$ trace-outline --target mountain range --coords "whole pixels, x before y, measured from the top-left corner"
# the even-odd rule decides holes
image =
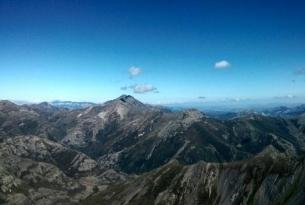
[[[133,205],[138,204],[170,205],[197,204],[235,204],[267,204],[278,205],[283,204],[300,205],[305,204],[305,154],[305,107],[289,108],[283,107],[262,112],[245,112],[227,117],[214,117],[194,109],[175,111],[167,108],[145,104],[128,95],[124,95],[99,105],[89,103],[76,106],[66,106],[74,103],[45,103],[26,105],[17,105],[9,101],[0,101],[0,204],[123,204]]]

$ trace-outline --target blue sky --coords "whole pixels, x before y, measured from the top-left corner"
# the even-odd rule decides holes
[[[138,1],[132,0],[96,1],[58,0],[32,1],[0,0],[0,99],[35,101],[66,100],[102,102],[117,97],[122,94],[131,94],[142,101],[152,103],[184,102],[232,99],[244,99],[286,98],[305,97],[305,1],[187,1]]]

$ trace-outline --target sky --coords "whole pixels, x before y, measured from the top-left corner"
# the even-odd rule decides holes
[[[293,0],[261,1],[224,1],[216,0],[212,1],[132,0],[95,1],[61,0],[0,0],[0,99],[21,100],[33,102],[59,100],[85,101],[100,102],[115,98],[123,94],[129,94],[145,102],[156,104],[230,100],[239,101],[245,99],[305,99],[305,2]]]

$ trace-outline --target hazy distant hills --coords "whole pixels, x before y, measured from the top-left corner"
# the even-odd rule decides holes
[[[256,113],[264,115],[279,117],[293,117],[301,115],[305,112],[305,107],[304,100],[301,101],[300,99],[294,103],[290,101],[273,101],[269,100],[263,101],[262,100],[258,101],[253,100],[229,101],[202,102],[190,103],[180,103],[163,105],[173,110],[178,111],[184,110],[190,108],[195,108],[203,112],[212,117],[222,119],[229,119],[250,113]]]
[[[284,106],[278,106],[270,108],[265,108],[253,109],[238,111],[232,112],[234,111],[219,111],[207,110],[207,115],[219,119],[230,119],[243,116],[246,115],[255,113],[261,115],[274,117],[291,118],[292,118],[304,115],[305,111],[305,104],[290,107]]]
[[[59,100],[50,102],[50,105],[61,108],[74,109],[79,109],[88,107],[96,105],[95,103],[89,102],[81,102],[65,101],[57,101]]]
[[[304,106],[292,108],[283,107],[261,112],[227,113],[227,116],[215,118],[194,109],[175,111],[145,104],[128,95],[123,95],[116,99],[101,104],[62,102],[27,105],[17,105],[8,101],[0,101],[0,202],[11,204],[166,204],[305,204],[304,185],[305,123]]]
[[[264,114],[272,116],[287,117],[294,117],[302,115],[304,115],[305,111],[305,104],[304,104],[302,105],[301,105],[293,107],[289,107],[283,106],[277,107],[263,111]]]
[[[264,115],[279,117],[293,117],[304,114],[305,110],[305,104],[289,105],[283,105],[279,106],[280,102],[274,104],[248,105],[239,105],[236,103],[231,106],[230,104],[225,105],[212,106],[208,103],[199,103],[191,104],[193,103],[178,105],[180,104],[166,104],[158,106],[164,109],[175,111],[181,111],[189,109],[193,109],[194,107],[198,110],[203,112],[208,115],[215,118],[224,119],[229,119],[250,113],[256,113]],[[88,102],[82,102],[66,101],[54,100],[56,101],[46,102],[36,104],[20,101],[16,101],[16,105],[30,105],[34,107],[46,105],[52,106],[57,108],[73,110],[87,108],[91,106],[99,105],[98,103]]]

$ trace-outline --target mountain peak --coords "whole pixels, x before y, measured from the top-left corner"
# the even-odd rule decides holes
[[[124,94],[120,96],[116,99],[132,99],[136,100],[133,96]]]
[[[138,100],[133,97],[134,96],[128,95],[122,95],[116,99],[114,100],[116,101],[120,101],[124,103],[135,104],[143,104]]]

